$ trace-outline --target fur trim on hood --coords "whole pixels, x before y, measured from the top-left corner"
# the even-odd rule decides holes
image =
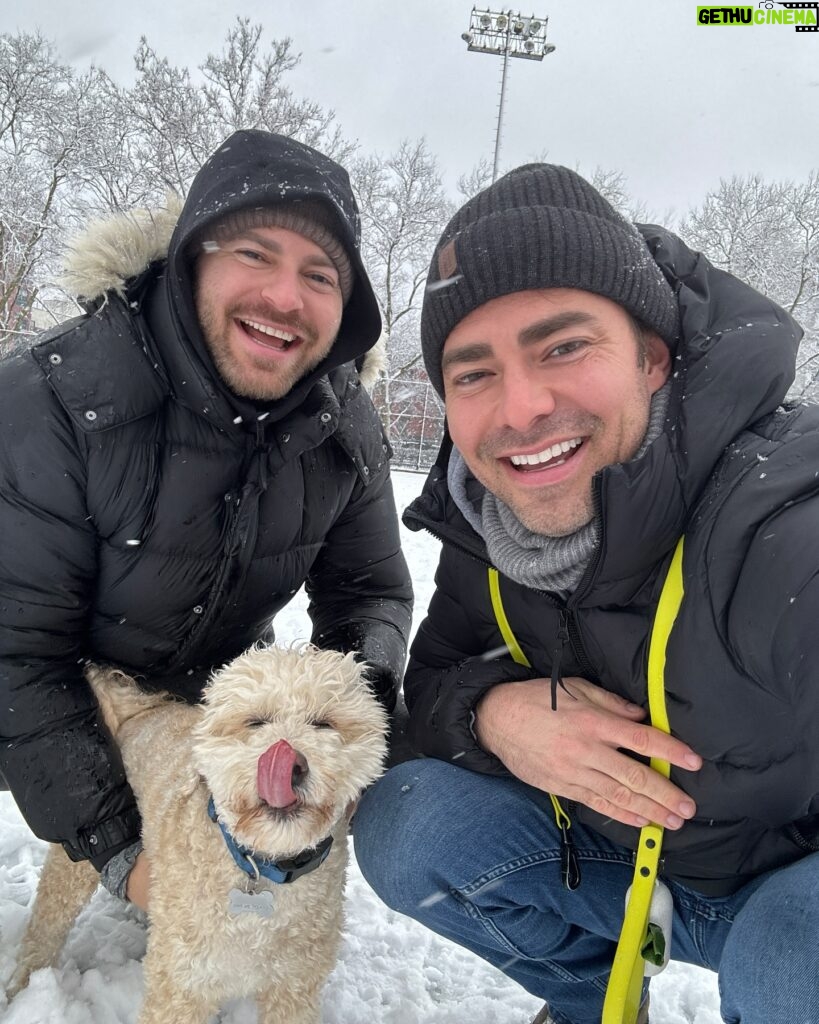
[[[164,206],[156,209],[138,209],[92,220],[86,229],[70,242],[60,283],[67,292],[88,303],[102,300],[107,293],[114,293],[125,299],[127,282],[143,273],[150,264],[167,256],[169,243],[183,207],[183,199],[174,193],[167,193]],[[383,333],[375,346],[366,353],[360,373],[362,384],[369,392],[386,369],[386,351]]]
[[[168,193],[165,206],[158,209],[139,209],[93,220],[84,231],[71,241],[60,283],[65,290],[86,302],[100,301],[109,291],[125,298],[126,283],[140,274],[153,262],[166,257],[171,236],[183,206],[182,198],[173,193]]]

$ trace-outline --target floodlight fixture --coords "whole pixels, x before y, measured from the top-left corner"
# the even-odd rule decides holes
[[[538,18],[510,10],[499,12],[472,8],[469,31],[461,35],[470,51],[486,53],[503,56],[503,66],[498,111],[492,181],[496,180],[497,175],[507,70],[509,57],[517,57],[540,61],[555,50],[555,45],[546,42],[548,17]]]
[[[461,35],[471,50],[478,52],[499,53],[510,56],[539,60],[543,59],[548,20],[523,15],[512,11],[498,12],[473,8],[468,32]],[[525,46],[526,41],[532,41],[532,46]]]

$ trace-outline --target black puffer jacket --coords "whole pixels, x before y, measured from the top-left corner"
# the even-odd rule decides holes
[[[257,406],[229,394],[211,366],[192,314],[185,249],[193,229],[191,210],[212,201],[215,178],[228,196],[243,195],[226,167],[212,166],[192,190],[168,255],[134,278],[133,271],[157,247],[156,224],[128,219],[102,229],[128,259],[111,267],[98,233],[80,252],[79,264],[90,265],[85,296],[97,295],[93,278],[120,282],[94,302],[92,312],[51,332],[30,352],[0,365],[0,538],[0,768],[34,833],[100,865],[138,835],[139,821],[117,752],[106,735],[82,672],[86,661],[117,664],[150,685],[196,701],[209,673],[260,638],[272,638],[270,622],[305,581],[311,598],[313,641],[321,647],[361,651],[381,698],[392,707],[404,662],[411,611],[411,587],[399,540],[388,468],[388,449],[377,414],[352,362],[375,343],[379,325],[358,285],[345,311],[340,334],[329,359],[298,388],[298,399]],[[278,156],[251,165],[266,185]],[[304,193],[322,197],[325,185],[306,180]]]
[[[534,669],[528,671],[505,658],[481,662],[480,655],[503,645],[488,593],[486,548],[456,509],[446,490],[447,444],[420,497],[404,514],[408,527],[429,529],[444,541],[436,592],[412,649],[405,685],[412,742],[422,752],[481,772],[505,772],[502,764],[479,749],[469,726],[471,710],[489,686],[514,679],[548,677],[557,656],[562,675],[580,675],[645,707],[648,633],[676,540],[685,534],[684,601],[669,642],[666,681],[671,730],[705,758],[700,773],[672,772],[672,779],[697,800],[698,816],[678,832],[665,834],[665,873],[707,894],[725,894],[762,871],[790,862],[819,847],[819,637],[816,626],[819,584],[819,408],[777,409],[792,379],[799,329],[782,310],[657,228],[645,231],[655,257],[678,294],[684,338],[673,365],[672,394],[665,431],[641,460],[603,470],[594,481],[603,525],[600,549],[568,602],[500,578],[508,621]],[[638,832],[577,806],[573,813],[617,842],[635,848]]]

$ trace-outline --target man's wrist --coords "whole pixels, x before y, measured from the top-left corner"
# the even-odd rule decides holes
[[[484,693],[474,707],[470,725],[477,742],[484,751],[499,757],[497,722],[501,719],[509,692],[509,688],[515,683],[501,683],[492,687]]]

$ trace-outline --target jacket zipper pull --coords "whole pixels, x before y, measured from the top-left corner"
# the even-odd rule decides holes
[[[569,829],[565,824],[561,823],[560,853],[561,857],[561,876],[564,887],[571,892],[579,887],[581,880],[580,865]]]
[[[557,710],[557,691],[558,685],[566,690],[560,672],[560,666],[565,646],[569,639],[568,622],[568,617],[565,610],[559,610],[559,623],[557,635],[557,642],[552,655],[551,688],[551,710]]]
[[[576,853],[571,835],[571,819],[556,796],[550,793],[549,797],[552,804],[556,823],[561,831],[560,845],[561,877],[564,887],[570,891],[574,891],[579,887],[581,880],[580,865]]]

